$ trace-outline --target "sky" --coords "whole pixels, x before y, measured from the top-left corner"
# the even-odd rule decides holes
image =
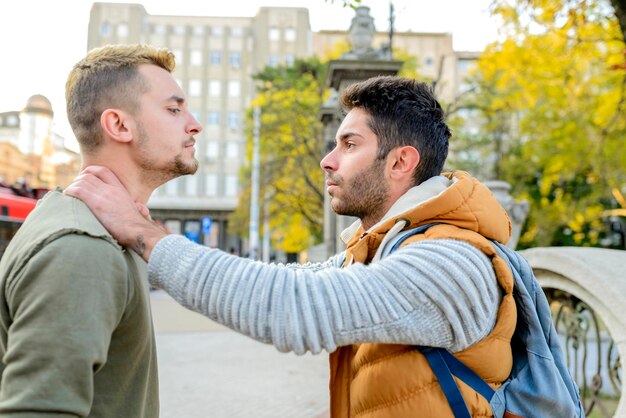
[[[0,112],[21,110],[32,95],[42,94],[51,101],[54,113],[53,130],[67,140],[66,146],[75,149],[75,143],[65,113],[64,87],[67,75],[73,65],[87,53],[87,31],[92,0],[22,0],[10,2],[1,2],[0,10]],[[395,31],[438,32],[452,33],[454,50],[481,50],[497,37],[497,23],[488,13],[489,0],[393,0],[396,17],[394,27]],[[261,6],[308,7],[312,30],[347,30],[354,13],[352,9],[342,6],[341,0],[252,0],[209,1],[187,0],[136,0],[152,15],[213,16],[254,16]],[[389,0],[362,0],[361,4],[370,7],[376,29],[382,31],[388,30]],[[109,2],[128,3],[114,0]]]

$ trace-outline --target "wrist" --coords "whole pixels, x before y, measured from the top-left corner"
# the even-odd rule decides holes
[[[132,249],[146,261],[148,261],[151,253],[158,241],[168,234],[157,224],[151,221],[146,221],[129,226],[130,233],[126,236],[130,239],[126,242],[122,242],[121,244]]]

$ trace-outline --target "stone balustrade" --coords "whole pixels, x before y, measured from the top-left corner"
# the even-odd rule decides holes
[[[621,359],[626,358],[626,251],[594,248],[572,247],[540,247],[520,251],[530,263],[539,282],[551,303],[556,326],[563,344],[571,371],[581,389],[587,414],[594,412],[594,416],[617,417],[626,417],[626,388],[622,383]]]

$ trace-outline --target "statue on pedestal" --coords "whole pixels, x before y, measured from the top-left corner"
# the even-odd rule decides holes
[[[341,56],[342,59],[367,60],[388,60],[392,58],[388,47],[376,48],[372,46],[373,39],[376,32],[374,24],[374,20],[369,13],[371,8],[365,6],[361,6],[355,9],[355,15],[351,22],[348,34],[351,50]]]

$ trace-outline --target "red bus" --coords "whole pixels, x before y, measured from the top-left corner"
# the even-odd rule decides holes
[[[9,242],[25,219],[34,208],[37,202],[37,198],[18,196],[13,190],[9,188],[0,187],[0,258]]]

